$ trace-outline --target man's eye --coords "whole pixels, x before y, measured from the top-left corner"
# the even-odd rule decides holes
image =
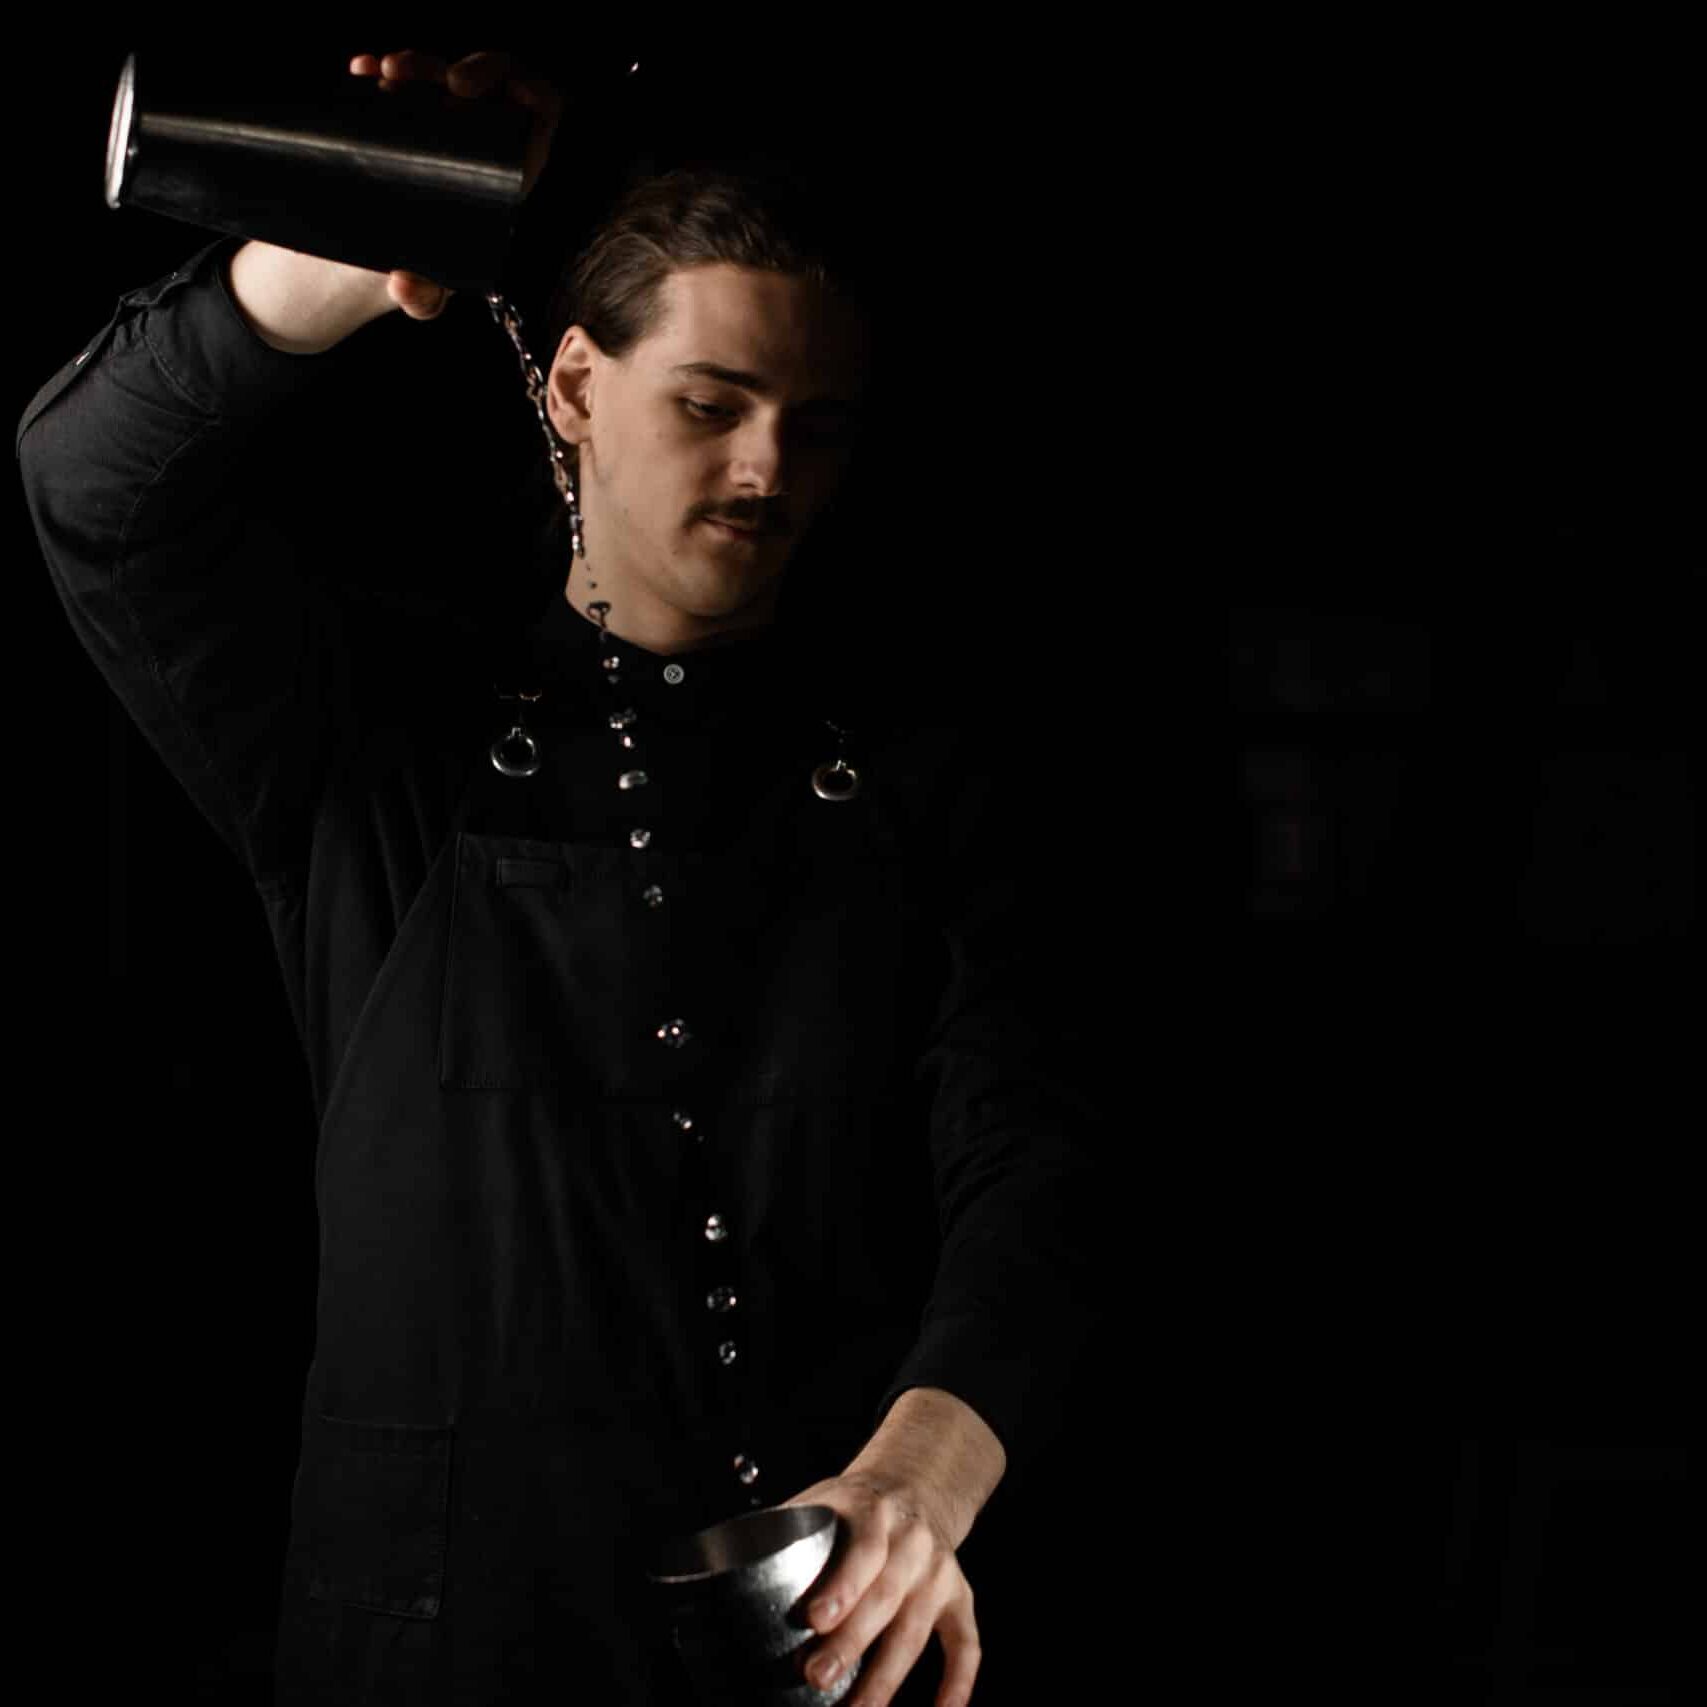
[[[857,435],[856,424],[839,419],[826,420],[820,418],[809,422],[806,429],[816,443],[834,447],[852,444]],[[700,420],[731,419],[738,413],[734,410],[708,404],[692,399],[682,399],[683,407]]]

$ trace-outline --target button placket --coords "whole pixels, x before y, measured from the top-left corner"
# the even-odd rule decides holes
[[[740,1486],[751,1489],[760,1478],[760,1466],[750,1454],[743,1451],[738,1451],[732,1455],[731,1468]],[[753,1494],[748,1501],[749,1507],[758,1507],[764,1504],[762,1497]]]
[[[741,1346],[732,1331],[733,1319],[740,1302],[731,1258],[726,1254],[722,1260],[713,1260],[707,1278],[707,1289],[704,1294],[705,1322],[711,1333],[707,1338],[712,1347],[711,1353],[719,1372],[734,1372],[741,1363]],[[723,1253],[730,1253],[728,1217],[722,1210],[714,1210],[707,1217],[702,1231],[706,1242]]]
[[[700,1227],[701,1238],[715,1251],[705,1303],[713,1357],[721,1374],[742,1368],[742,1347],[731,1332],[740,1294],[728,1269],[730,1218],[723,1209],[709,1209]],[[626,794],[648,787],[651,779],[639,754],[636,730],[642,719],[635,707],[619,702],[606,719],[629,765],[617,773],[616,786]],[[609,607],[608,601],[594,601],[588,609],[601,630],[601,674],[614,693],[621,691],[623,659],[614,651],[605,620]],[[681,1051],[694,1037],[688,1020],[677,1016],[658,1023],[654,1035],[660,1046]],[[671,1124],[683,1138],[692,1138],[697,1155],[704,1157],[704,1133],[690,1113],[679,1107],[672,1110]],[[749,1453],[736,1452],[733,1459],[733,1471],[742,1487],[751,1488],[759,1478],[759,1465]],[[661,884],[652,881],[639,890],[640,899],[651,912],[660,909],[667,897]],[[632,825],[628,837],[630,848],[642,852],[652,846],[653,830],[645,825]],[[686,668],[674,659],[663,666],[661,673],[664,684],[677,687],[686,679]],[[703,1182],[710,1184],[703,1162],[699,1169]],[[748,1503],[757,1507],[764,1502],[754,1495]]]
[[[614,695],[622,692],[624,658],[612,648],[612,638],[606,625],[609,601],[598,600],[588,605],[589,613],[599,627],[602,652],[600,664],[602,678]],[[636,706],[619,702],[607,715],[606,723],[616,736],[619,749],[633,760],[638,760],[638,743],[634,731],[640,720]],[[642,763],[632,762],[617,773],[616,786],[625,793],[632,793],[649,786],[652,779]],[[631,847],[640,850],[650,846],[652,831],[647,826],[633,826],[628,834]],[[648,899],[648,905],[656,907],[657,903]]]
[[[598,625],[603,653],[600,660],[602,677],[613,692],[621,692],[623,659],[612,648],[612,638],[606,625],[609,603],[602,600],[590,603],[589,612]],[[607,726],[615,733],[620,748],[627,754],[636,754],[637,742],[634,730],[641,717],[633,704],[621,705],[607,714]],[[664,1046],[679,1049],[691,1040],[692,1032],[685,1020],[676,1017],[661,1024],[654,1034]],[[651,778],[642,764],[618,772],[617,788],[630,793],[649,786]],[[666,891],[654,881],[638,892],[648,910],[655,911],[663,905]],[[651,846],[653,831],[647,826],[633,826],[629,833],[630,847],[640,852]]]

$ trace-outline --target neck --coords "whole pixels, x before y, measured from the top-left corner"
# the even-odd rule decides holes
[[[738,640],[770,626],[775,617],[777,588],[773,587],[752,604],[726,616],[701,617],[661,603],[620,584],[620,578],[591,569],[586,558],[574,557],[563,595],[571,607],[588,622],[597,624],[589,609],[593,602],[606,599],[610,606],[602,626],[614,636],[640,649],[662,656],[704,650]]]

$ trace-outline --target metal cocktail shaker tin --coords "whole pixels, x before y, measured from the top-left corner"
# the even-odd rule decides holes
[[[826,1707],[843,1700],[861,1671],[857,1658],[828,1690],[820,1690],[802,1675],[803,1651],[818,1639],[805,1617],[805,1601],[837,1557],[843,1533],[841,1519],[830,1506],[810,1505],[764,1509],[734,1518],[664,1546],[647,1569],[675,1645],[706,1707]]]
[[[497,289],[524,197],[524,163],[534,115],[499,95],[459,99],[438,83],[410,82],[382,91],[376,78],[349,75],[346,62],[327,71],[245,69],[237,80],[210,73],[208,66],[153,52],[127,56],[116,91],[106,150],[105,193],[109,208],[129,207],[376,271],[408,270],[454,290]]]

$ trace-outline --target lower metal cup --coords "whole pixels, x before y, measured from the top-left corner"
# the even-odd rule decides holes
[[[805,1616],[805,1603],[838,1554],[844,1530],[836,1511],[826,1506],[808,1505],[755,1511],[663,1545],[646,1573],[658,1592],[672,1637],[703,1702],[720,1707],[827,1707],[844,1699],[859,1673],[858,1659],[827,1690],[814,1687],[803,1675],[804,1650],[817,1639]]]

